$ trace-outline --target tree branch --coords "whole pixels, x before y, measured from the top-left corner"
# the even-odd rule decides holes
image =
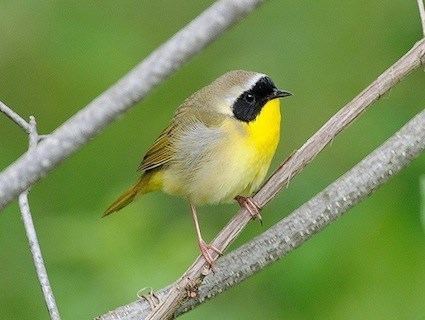
[[[30,133],[30,125],[21,117],[11,109],[4,104],[4,103],[0,101],[0,112],[4,113],[5,115],[21,128],[28,134]]]
[[[45,302],[52,320],[60,320],[60,316],[50,284],[41,251],[31,214],[28,198],[28,189],[19,195],[19,205],[30,249],[37,275],[44,297]],[[39,136],[37,131],[35,118],[31,116],[29,124],[20,116],[0,101],[0,111],[7,116],[27,133],[29,134],[29,150],[35,148],[39,140]]]
[[[422,111],[400,130],[348,172],[288,216],[263,233],[234,251],[218,259],[215,265],[215,272],[206,276],[198,291],[198,295],[193,299],[187,300],[179,307],[174,316],[177,316],[190,310],[246,279],[287,254],[304,243],[316,233],[322,230],[359,202],[368,196],[391,177],[406,166],[425,149],[425,111]],[[145,319],[151,310],[149,304],[143,300],[138,300],[99,317],[98,320],[128,320]],[[158,297],[162,299],[167,296],[170,286],[157,292]]]
[[[11,200],[33,184],[67,157],[85,144],[102,129],[137,102],[145,97],[148,92],[195,54],[212,41],[227,28],[260,4],[262,0],[220,0],[154,52],[113,86],[93,101],[89,105],[63,124],[37,146],[31,149],[24,155],[0,174],[0,209],[4,208]],[[424,40],[421,40],[401,59],[383,74],[356,98],[332,118],[289,159],[271,178],[254,198],[262,206],[272,199],[282,187],[323,149],[341,130],[355,119],[358,115],[411,71],[423,63],[424,55]],[[203,259],[199,258],[183,277],[167,293],[167,298],[149,319],[156,319],[173,315],[184,295],[188,286],[198,286],[203,276]],[[248,222],[250,218],[245,211],[241,211],[212,243],[220,249],[228,246]],[[26,131],[23,125],[12,111],[0,103],[0,110]],[[28,202],[24,194],[20,199],[21,209],[29,211]],[[418,2],[422,21],[424,26],[423,3]]]
[[[207,45],[214,40],[229,27],[234,24],[263,2],[265,0],[219,0],[153,52],[149,56],[115,84],[90,103],[83,109],[64,123],[45,139],[39,143],[37,147],[23,155],[0,174],[0,210],[18,195],[56,167],[60,162],[83,146],[101,130],[136,103],[145,97],[151,89],[161,82]]]
[[[23,222],[24,224],[27,237],[37,275],[43,294],[44,298],[48,311],[50,315],[50,319],[55,320],[60,320],[60,316],[51,287],[39,244],[32,218],[28,200],[28,191],[24,191],[23,193],[19,195],[19,205]]]
[[[421,23],[422,25],[422,29],[424,37],[425,37],[425,9],[423,0],[417,0],[420,16]]]
[[[22,218],[29,244],[30,249],[37,275],[44,297],[44,298],[51,320],[60,320],[60,316],[51,287],[38,240],[31,214],[28,198],[28,190],[27,190],[20,194],[18,200]],[[39,136],[37,131],[35,118],[31,115],[29,125],[29,150],[30,150],[36,147],[39,140]]]
[[[219,260],[216,266],[216,272],[207,276],[199,290],[199,297],[186,303],[178,310],[178,314],[185,312],[208,299],[235,285],[291,252],[334,221],[377,189],[405,167],[415,158],[425,151],[425,111],[422,111],[411,120],[400,130],[348,172],[292,213],[265,232]]]
[[[365,109],[391,89],[397,83],[412,71],[424,63],[425,49],[425,38],[414,45],[412,49],[382,74],[371,84],[336,114],[284,163],[280,167],[254,197],[255,201],[262,207],[274,197],[298,173],[341,131],[362,113]],[[145,319],[166,319],[173,316],[182,301],[186,298],[187,288],[198,287],[206,273],[204,268],[205,260],[199,256],[189,269],[183,274],[179,280],[169,287],[167,293],[161,297],[162,303]],[[245,210],[240,210],[237,214],[218,235],[211,244],[223,252],[227,247],[239,234],[252,218]],[[218,256],[213,251],[213,257]]]

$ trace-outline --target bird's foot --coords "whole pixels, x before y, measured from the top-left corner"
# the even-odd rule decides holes
[[[239,195],[235,197],[235,199],[239,204],[242,208],[244,208],[249,212],[252,217],[252,219],[258,219],[262,225],[262,217],[260,213],[260,208],[256,202],[250,197],[245,197]]]
[[[145,299],[149,304],[152,310],[156,309],[161,303],[161,299],[153,292],[152,288],[148,288],[147,287],[140,289],[137,293],[137,297],[142,300],[143,299]],[[147,294],[146,292],[147,290]]]
[[[212,267],[213,264],[216,259],[214,259],[211,255],[210,250],[214,251],[215,252],[220,256],[223,255],[222,251],[221,251],[214,246],[210,244],[208,244],[203,240],[201,239],[199,242],[199,247],[202,255],[210,267]]]

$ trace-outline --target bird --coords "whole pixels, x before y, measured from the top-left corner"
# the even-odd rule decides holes
[[[223,253],[203,239],[197,216],[197,207],[203,205],[236,202],[250,213],[253,219],[261,217],[259,207],[251,196],[260,186],[266,176],[280,139],[281,123],[280,98],[291,96],[289,91],[278,89],[268,75],[252,71],[234,70],[226,73],[188,97],[177,109],[169,124],[162,132],[145,154],[138,168],[140,175],[136,183],[126,191],[105,210],[104,217],[122,209],[137,197],[153,191],[161,191],[169,195],[182,197],[188,199],[200,252],[210,267],[214,260],[210,252],[215,251],[219,256]]]

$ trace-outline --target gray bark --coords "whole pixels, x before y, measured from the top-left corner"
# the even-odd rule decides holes
[[[292,178],[299,172],[345,128],[370,106],[412,71],[422,65],[425,54],[425,38],[414,45],[412,49],[408,52],[382,74],[365,89],[331,118],[298,150],[286,161],[277,170],[253,198],[261,208],[280,191],[283,187],[288,185]],[[152,320],[167,319],[174,314],[185,297],[187,288],[197,286],[204,276],[206,266],[203,257],[199,257],[192,265],[171,287],[166,297],[163,298],[160,304],[152,313],[147,316],[146,320]],[[223,253],[227,247],[239,234],[249,222],[251,217],[246,210],[242,210],[223,228],[211,244]],[[216,252],[211,253],[213,258],[217,257]]]
[[[391,177],[408,165],[411,161],[425,150],[425,111],[422,111],[382,145],[349,171],[325,189],[288,216],[266,231],[241,247],[218,259],[215,266],[215,273],[211,273],[206,276],[199,288],[197,297],[186,301],[178,308],[175,317],[190,310],[244,280],[294,250],[346,212],[352,207],[368,196]],[[150,304],[144,300],[139,300],[123,306],[97,318],[101,320],[127,320],[146,319],[151,312]],[[170,287],[157,291],[158,298],[164,299],[168,294]]]
[[[51,320],[60,320],[60,316],[51,287],[38,239],[34,225],[28,199],[29,190],[26,190],[19,195],[19,204],[21,215],[33,260],[37,275],[43,294],[44,298]],[[37,146],[39,140],[39,136],[37,130],[35,118],[31,116],[29,123],[23,119],[20,115],[15,112],[10,108],[0,101],[0,112],[3,113],[29,135],[29,151]]]
[[[145,97],[151,89],[160,83],[192,57],[221,34],[228,28],[246,15],[263,2],[263,0],[220,0],[215,3],[152,53],[148,57],[110,88],[103,93],[58,128],[51,134],[40,142],[37,147],[22,156],[0,174],[0,210],[21,193],[56,167],[62,161],[84,145],[101,130],[136,103]]]

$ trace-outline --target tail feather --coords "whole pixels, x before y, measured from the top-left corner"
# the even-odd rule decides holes
[[[139,193],[142,194],[146,193],[146,188],[149,183],[149,179],[150,178],[145,175],[140,178],[140,179],[137,183],[126,191],[106,209],[102,217],[108,216],[109,215],[120,210],[132,202]]]

